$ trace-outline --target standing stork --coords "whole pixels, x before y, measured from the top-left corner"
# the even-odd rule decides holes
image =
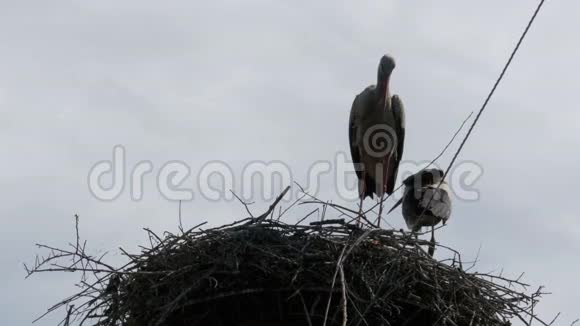
[[[376,85],[369,86],[356,96],[352,105],[349,122],[349,136],[351,155],[359,182],[359,196],[360,200],[358,220],[360,224],[363,200],[368,196],[372,199],[374,193],[379,197],[380,203],[378,222],[379,228],[383,205],[383,193],[392,194],[397,176],[398,168],[403,152],[405,132],[405,118],[403,105],[401,99],[396,95],[391,96],[389,85],[390,76],[395,67],[395,59],[385,54],[381,59],[379,64]]]
[[[449,218],[451,213],[451,205],[450,190],[447,183],[443,181],[444,173],[441,169],[425,169],[407,178],[403,182],[405,188],[403,197],[395,204],[388,214],[402,203],[402,213],[408,228],[414,233],[420,232],[421,228],[426,226],[432,228],[431,244],[429,250],[429,255],[433,255],[435,246],[434,231],[434,226],[441,222],[445,224]]]

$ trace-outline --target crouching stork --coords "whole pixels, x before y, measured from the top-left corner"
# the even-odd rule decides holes
[[[415,234],[420,231],[423,227],[432,227],[431,245],[429,248],[429,253],[432,257],[435,248],[434,227],[441,222],[445,224],[448,220],[451,214],[452,209],[451,205],[450,190],[448,184],[443,180],[444,172],[438,169],[425,169],[407,178],[403,182],[405,188],[403,196],[391,209],[388,213],[392,211],[402,203],[402,213],[408,228]]]

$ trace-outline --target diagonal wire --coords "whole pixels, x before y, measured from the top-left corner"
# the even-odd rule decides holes
[[[541,0],[538,5],[534,12],[525,29],[520,37],[507,62],[503,68],[499,76],[495,82],[492,88],[479,111],[474,120],[467,133],[453,157],[446,171],[442,180],[444,180],[450,170],[455,162],[458,156],[461,151],[483,112],[494,93],[499,84],[503,78],[514,57],[527,34],[535,19],[544,4],[545,0]]]
[[[545,1],[546,0],[540,0],[540,1],[528,23],[510,55],[500,74],[489,93],[469,129],[452,159],[443,176],[438,184],[437,189],[438,190],[444,181],[452,167],[470,135],[494,93],[514,58],[529,30],[542,7]],[[435,191],[429,201],[421,213],[420,218],[421,218],[430,206],[435,195]]]

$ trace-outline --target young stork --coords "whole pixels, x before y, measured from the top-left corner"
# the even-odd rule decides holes
[[[443,180],[444,172],[438,169],[425,169],[407,178],[403,182],[405,188],[403,197],[395,204],[388,214],[402,203],[402,210],[403,216],[408,227],[413,233],[419,232],[423,226],[432,227],[432,232],[431,245],[429,249],[429,254],[433,256],[435,243],[434,234],[434,226],[441,222],[445,224],[449,218],[451,213],[451,205],[450,190],[447,183],[444,180],[439,187],[439,183]]]
[[[377,77],[377,84],[369,86],[356,96],[352,105],[349,122],[349,137],[351,154],[357,176],[359,180],[359,196],[360,200],[358,220],[360,224],[363,200],[367,197],[373,198],[373,194],[378,195],[380,202],[378,221],[379,228],[383,206],[382,201],[384,193],[392,194],[397,176],[398,168],[403,152],[405,132],[405,120],[404,109],[401,99],[396,95],[391,96],[389,85],[390,76],[395,67],[395,59],[385,54],[380,60]]]

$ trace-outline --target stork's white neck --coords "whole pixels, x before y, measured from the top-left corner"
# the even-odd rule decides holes
[[[377,92],[378,100],[377,102],[382,104],[382,107],[386,109],[390,108],[390,99],[391,99],[389,87],[389,78],[385,79],[387,80],[378,80],[377,83],[377,89],[376,87]]]

